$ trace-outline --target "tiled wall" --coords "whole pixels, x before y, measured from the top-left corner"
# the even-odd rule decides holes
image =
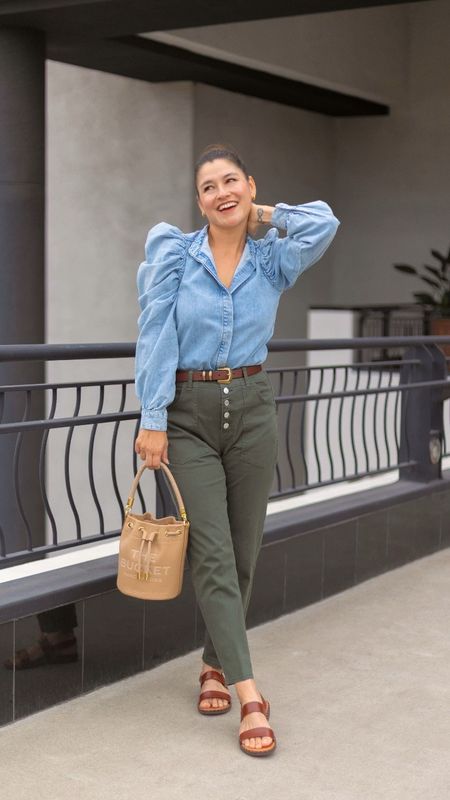
[[[190,575],[186,572],[182,594],[176,600],[148,603],[127,597],[115,590],[92,597],[65,609],[68,618],[76,612],[77,660],[71,663],[53,664],[13,671],[5,667],[5,661],[13,656],[14,651],[32,645],[40,634],[38,620],[34,615],[0,625],[0,724],[5,724],[57,703],[146,669],[200,646],[203,640],[204,624],[195,601]],[[450,492],[439,492],[331,526],[309,531],[283,541],[265,544],[259,558],[253,594],[248,614],[248,626],[251,627],[324,598],[383,572],[450,545]]]

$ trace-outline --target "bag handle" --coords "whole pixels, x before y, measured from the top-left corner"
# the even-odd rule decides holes
[[[182,497],[176,482],[170,470],[165,463],[161,461],[160,465],[171,489],[173,490],[181,518],[185,522],[187,521],[187,517]],[[147,469],[147,465],[143,464],[139,469],[133,481],[129,496],[124,510],[125,512],[125,516],[127,516],[133,505],[138,484],[145,469]]]

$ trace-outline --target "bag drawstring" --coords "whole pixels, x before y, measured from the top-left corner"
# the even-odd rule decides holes
[[[151,551],[152,543],[156,535],[155,531],[147,531],[142,528],[138,529],[141,534],[141,542],[139,551],[138,568],[138,580],[149,580]],[[145,567],[144,578],[141,574],[141,561],[143,556],[143,552],[146,541],[148,544],[147,551],[145,555]]]

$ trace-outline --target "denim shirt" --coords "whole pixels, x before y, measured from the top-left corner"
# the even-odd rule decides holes
[[[264,363],[268,352],[267,344],[273,334],[280,295],[293,286],[300,274],[321,258],[333,239],[340,223],[326,202],[315,201],[300,205],[277,204],[272,216],[273,225],[262,239],[252,239],[249,235],[229,289],[224,285],[218,275],[208,240],[208,225],[195,232],[184,233],[178,228],[163,221],[150,229],[145,246],[145,261],[140,264],[137,275],[138,298],[141,311],[138,320],[139,335],[136,346],[135,369],[135,391],[141,405],[141,428],[167,431],[167,408],[175,397],[176,370],[232,368]],[[286,231],[285,237],[279,237],[278,228]]]

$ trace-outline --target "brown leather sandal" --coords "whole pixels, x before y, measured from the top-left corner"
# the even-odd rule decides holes
[[[231,698],[230,694],[216,690],[209,690],[201,693],[198,702],[198,711],[204,715],[217,715],[227,713],[231,707]],[[214,679],[221,683],[226,688],[225,677],[217,671],[213,670],[209,670],[200,675],[199,680],[202,687],[205,680]],[[221,708],[215,708],[211,706],[209,709],[200,707],[200,702],[203,700],[212,699],[213,698],[221,699],[228,701],[228,706]]]
[[[40,638],[39,642],[44,653],[48,664],[54,664],[72,663],[78,661],[77,644],[77,638],[73,635],[68,638],[61,641],[51,642],[45,637]]]
[[[271,727],[257,727],[242,732],[239,736],[239,743],[242,751],[249,755],[259,757],[266,756],[273,752],[277,745],[275,735]],[[270,714],[270,704],[262,696],[262,702],[256,701],[247,702],[241,708],[241,723],[245,716],[251,713],[260,712],[269,720]],[[254,738],[261,738],[264,737],[272,737],[272,744],[259,748],[251,748],[243,745],[243,740]]]
[[[75,636],[66,639],[58,642],[51,642],[44,636],[40,636],[37,641],[42,654],[35,657],[31,657],[29,649],[23,648],[16,651],[13,659],[9,658],[4,661],[5,668],[19,670],[30,669],[48,664],[54,664],[71,663],[78,660],[78,655],[76,647],[77,641]]]

